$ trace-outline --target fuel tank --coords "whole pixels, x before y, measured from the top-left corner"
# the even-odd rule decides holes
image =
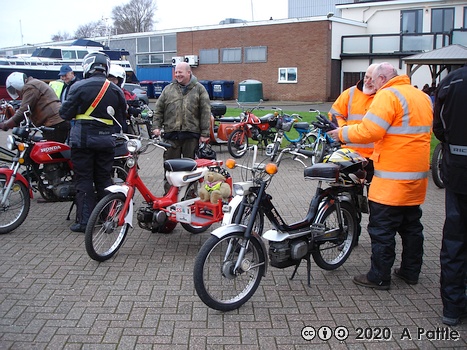
[[[41,142],[37,142],[33,147],[30,153],[30,159],[36,163],[43,164],[65,162],[70,162],[71,152],[70,146],[66,144],[54,141],[43,141]]]

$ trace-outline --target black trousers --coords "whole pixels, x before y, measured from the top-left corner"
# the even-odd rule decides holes
[[[63,121],[63,122],[50,126],[55,129],[52,131],[42,131],[43,137],[47,140],[51,140],[63,143],[67,140],[71,126],[69,121]]]
[[[445,219],[443,231],[442,245],[440,255],[441,272],[440,283],[440,288],[443,305],[443,315],[447,317],[456,318],[467,311],[466,284],[465,284],[467,264],[467,195],[453,192],[446,188],[445,191]]]
[[[114,148],[71,148],[71,160],[73,164],[73,169],[75,177],[77,213],[77,222],[82,225],[86,225],[97,201],[104,197],[106,193],[104,189],[112,184],[111,174],[114,157]]]
[[[369,206],[370,210],[368,230],[371,240],[372,247],[371,266],[370,270],[367,275],[368,280],[376,283],[385,282],[390,282],[391,278],[391,271],[396,256],[395,251],[396,243],[395,238],[397,232],[401,235],[403,249],[401,256],[401,263],[400,267],[403,275],[410,279],[417,280],[421,269],[423,253],[423,226],[420,221],[422,214],[421,206],[390,206],[377,203],[370,201]]]

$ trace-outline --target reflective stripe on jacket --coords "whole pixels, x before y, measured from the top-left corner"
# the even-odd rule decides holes
[[[423,204],[425,198],[428,182],[430,154],[431,129],[433,118],[432,104],[429,96],[412,86],[407,75],[392,77],[376,94],[368,112],[363,119],[361,124],[343,127],[339,136],[345,142],[353,142],[360,143],[366,141],[375,141],[374,151],[371,158],[374,162],[375,172],[369,192],[369,200],[382,204],[396,206],[407,206]]]
[[[363,81],[359,81],[357,85],[343,91],[333,104],[328,114],[330,120],[334,114],[336,116],[339,126],[353,125],[361,123],[362,120],[369,108],[373,99],[374,95],[368,95],[363,93],[362,89],[363,85]],[[372,155],[374,146],[373,143],[356,143],[350,142],[345,145],[346,147],[354,149],[362,155],[368,158]]]

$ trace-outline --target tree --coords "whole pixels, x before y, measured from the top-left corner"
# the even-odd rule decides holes
[[[98,21],[94,22],[90,22],[90,23],[79,26],[75,33],[75,38],[90,38],[94,37],[107,36],[109,28],[107,28],[105,21]]]
[[[54,41],[63,41],[68,40],[74,38],[69,33],[65,32],[58,32],[58,33],[51,36],[51,40]]]
[[[155,12],[157,9],[155,0],[130,0],[130,2],[124,5],[114,7],[112,11],[112,18],[115,30],[114,33],[120,34],[135,33],[151,31],[155,22],[153,19]]]

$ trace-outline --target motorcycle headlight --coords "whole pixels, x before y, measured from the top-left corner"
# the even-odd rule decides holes
[[[233,186],[233,192],[237,195],[243,196],[249,193],[249,189],[253,186],[253,183],[250,181],[246,181],[248,182],[242,182],[234,183]]]
[[[130,153],[134,153],[138,151],[141,147],[141,142],[140,140],[132,139],[134,140],[129,140],[126,144],[127,149]]]
[[[126,166],[129,168],[131,168],[135,166],[136,162],[134,158],[132,157],[128,157],[126,161]]]
[[[16,149],[16,144],[14,136],[10,135],[7,136],[6,144],[7,148],[12,151]]]

